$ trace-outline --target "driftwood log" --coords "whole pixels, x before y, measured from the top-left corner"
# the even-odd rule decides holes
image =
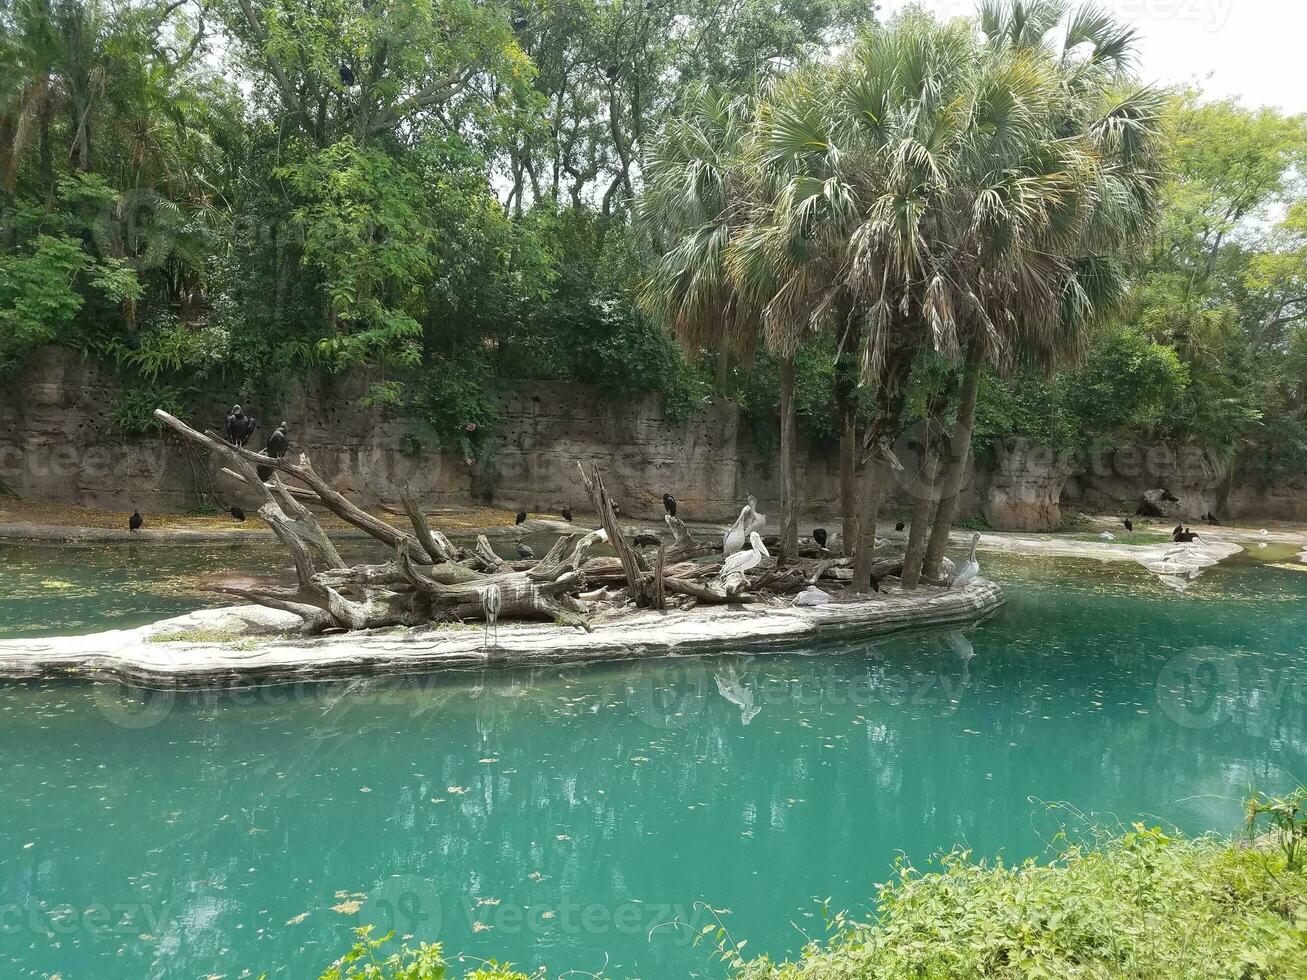
[[[507,560],[496,554],[483,534],[472,549],[457,546],[431,524],[416,500],[406,494],[401,503],[411,528],[400,528],[359,508],[317,474],[307,456],[275,458],[230,443],[213,432],[199,432],[161,409],[154,416],[191,444],[218,457],[224,471],[258,499],[257,513],[289,552],[295,569],[295,586],[280,589],[219,587],[213,590],[300,616],[302,633],[492,619],[541,619],[589,631],[593,620],[636,608],[686,610],[698,604],[788,603],[787,597],[820,580],[836,588],[851,575],[847,560],[809,549],[781,569],[774,558],[763,558],[740,579],[738,572],[723,581],[721,544],[695,540],[681,519],[666,515],[667,532],[649,557],[634,545],[634,533],[621,527],[598,468],[577,468],[600,524],[595,530],[562,535],[541,559]],[[346,564],[307,504],[315,504],[383,544],[392,557],[381,563]],[[902,556],[877,563],[877,574],[896,574],[902,568]],[[607,544],[616,555],[590,554],[594,548]]]

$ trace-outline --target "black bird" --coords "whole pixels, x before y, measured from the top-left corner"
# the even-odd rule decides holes
[[[675,517],[677,512],[677,502],[674,496],[669,493],[665,493],[662,498],[666,512],[670,517]]]
[[[895,530],[898,532],[902,532],[905,528],[905,521],[898,521],[895,526]]]
[[[812,537],[820,548],[825,549],[828,538],[828,531],[824,528],[818,527],[813,530]]]
[[[870,578],[870,583],[872,588],[876,593],[880,593],[879,578],[873,574]]]
[[[615,517],[620,517],[622,513],[621,508],[613,498],[610,498],[610,504]]]
[[[239,506],[234,505],[229,508],[229,513],[237,522],[244,522],[246,518],[245,514]]]
[[[566,505],[561,508],[561,515],[565,521],[571,522],[573,520],[573,516],[569,506]]]
[[[353,86],[355,82],[355,77],[353,72],[349,66],[342,62],[339,67],[339,74],[341,82],[346,86]]]
[[[1204,519],[1210,525],[1219,526],[1221,522],[1216,517],[1213,513],[1209,512]]]
[[[518,542],[516,551],[520,559],[530,559],[535,558],[535,551],[523,542]]]
[[[1189,528],[1185,527],[1182,532],[1177,535],[1175,539],[1177,542],[1186,543],[1192,542],[1198,539],[1198,535]]]
[[[285,455],[289,445],[287,436],[288,422],[283,420],[270,437],[265,448],[265,454],[273,458],[280,458]]]
[[[129,528],[130,532],[134,533],[138,532],[143,525],[144,521],[138,510],[135,509],[129,520]]]
[[[244,413],[240,405],[234,405],[226,420],[226,429],[229,439],[234,445],[243,446],[253,433],[257,425],[255,418]]]
[[[655,535],[646,533],[641,533],[634,536],[634,542],[637,547],[643,547],[656,546],[661,543],[660,539]]]
[[[1178,503],[1180,499],[1175,496],[1167,489],[1163,488],[1162,491],[1161,500],[1165,502]]]
[[[262,454],[272,458],[281,458],[287,450],[289,444],[287,434],[288,421],[283,420],[269,438],[268,442]],[[258,477],[262,481],[266,481],[271,478],[273,468],[261,465],[256,468]]]
[[[515,517],[515,525],[522,525],[527,519],[527,513],[524,511],[518,511]]]
[[[1182,524],[1177,526],[1173,531],[1173,539],[1178,540],[1179,535],[1183,533],[1185,529]]]
[[[1133,522],[1128,518],[1124,520],[1124,526],[1127,532],[1133,532],[1134,528]]]

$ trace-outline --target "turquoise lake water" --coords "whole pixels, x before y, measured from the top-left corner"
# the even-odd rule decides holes
[[[981,556],[986,572],[1004,584],[1010,602],[996,617],[964,633],[920,635],[778,655],[718,657],[174,695],[79,683],[0,684],[5,760],[0,786],[0,976],[84,978],[313,976],[351,943],[350,928],[364,921],[444,944],[448,953],[627,978],[721,977],[722,968],[690,940],[710,904],[753,953],[791,954],[824,931],[820,902],[861,913],[901,852],[918,865],[954,843],[1010,858],[1041,854],[1061,823],[1081,826],[1076,810],[1047,808],[1057,800],[1111,825],[1142,819],[1195,832],[1235,829],[1249,789],[1282,790],[1307,780],[1307,574],[1236,558],[1179,595],[1134,566]],[[185,588],[198,553],[141,555],[130,574],[98,551],[61,563],[38,549],[9,549],[30,588],[0,600],[9,632],[61,632],[117,607],[131,621],[195,605]],[[203,560],[223,569],[249,568],[248,557],[219,550]],[[117,602],[98,585],[119,574]]]

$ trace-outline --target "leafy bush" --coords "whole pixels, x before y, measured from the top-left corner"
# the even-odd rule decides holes
[[[187,413],[184,394],[178,387],[150,383],[136,385],[126,385],[118,391],[111,406],[110,417],[113,430],[120,435],[131,437],[140,436],[153,431],[161,431],[163,427],[153,415],[155,409],[160,408],[175,416],[183,416]]]
[[[370,935],[371,927],[357,929],[359,939],[351,949],[320,976],[319,980],[345,980],[350,977],[359,980],[452,980],[439,944],[422,944],[415,949],[404,945],[398,951],[378,954],[380,949],[391,941],[393,933],[374,940]],[[511,966],[488,962],[480,968],[464,975],[464,980],[542,980],[539,974],[532,976],[512,970]]]
[[[954,851],[940,859],[941,870],[923,874],[901,860],[893,880],[879,887],[876,919],[861,924],[835,915],[831,940],[810,945],[797,963],[776,963],[765,957],[740,965],[739,980],[895,980],[912,977],[951,980],[990,978],[1102,978],[1106,980],[1268,980],[1307,977],[1307,876],[1276,848],[1244,846],[1211,837],[1185,839],[1139,824],[1118,836],[1098,835],[1082,845],[1059,836],[1062,852],[1047,865],[1031,860],[1016,866],[972,861],[968,851]]]

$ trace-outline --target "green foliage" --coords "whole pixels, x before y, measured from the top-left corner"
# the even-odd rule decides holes
[[[1271,834],[1284,856],[1286,867],[1290,870],[1299,870],[1302,862],[1301,848],[1307,844],[1307,810],[1303,807],[1307,799],[1307,790],[1300,787],[1292,793],[1283,797],[1269,797],[1259,792],[1247,801],[1245,824],[1248,834],[1254,834],[1264,816],[1271,826]]]
[[[1067,374],[1063,382],[1066,406],[1079,430],[1088,439],[1109,439],[1149,438],[1154,431],[1165,428],[1185,392],[1189,379],[1187,368],[1172,348],[1156,343],[1139,331],[1127,329],[1111,333],[1092,348],[1082,365]]]
[[[499,421],[499,411],[495,399],[490,365],[485,357],[472,353],[429,359],[411,387],[409,409],[411,415],[427,427],[435,439],[432,448],[459,454],[466,459],[478,458],[494,434]]]
[[[1307,975],[1307,877],[1280,854],[1212,838],[1185,839],[1139,824],[1115,837],[1100,833],[1080,844],[1058,835],[1059,854],[1046,864],[1031,859],[1016,866],[972,860],[969,852],[958,850],[939,858],[940,870],[923,874],[901,859],[892,880],[878,888],[875,919],[857,923],[835,915],[830,940],[809,946],[797,963],[775,963],[764,957],[745,965],[736,975],[743,980],[871,980],[928,977],[932,980],[979,980],[983,978],[1088,977],[1122,980],[1284,980]]]
[[[373,939],[370,926],[357,929],[358,940],[340,959],[319,976],[319,980],[346,980],[351,977],[361,980],[452,980],[439,944],[420,944],[415,948],[404,945],[394,952],[379,952],[393,940],[393,933]],[[492,961],[464,975],[464,980],[542,980],[542,974],[527,975],[512,969],[511,965],[501,965]]]
[[[1033,374],[1024,373],[1008,380],[990,372],[983,377],[972,441],[982,455],[988,455],[997,443],[1010,436],[1024,437],[1059,450],[1070,449],[1080,445],[1085,433],[1067,409],[1065,384],[1059,378],[1049,379]]]
[[[113,431],[124,436],[138,436],[163,430],[163,426],[154,416],[154,411],[159,408],[175,416],[185,416],[187,408],[184,393],[177,387],[146,382],[138,385],[127,384],[119,389],[111,406],[110,418]]]

